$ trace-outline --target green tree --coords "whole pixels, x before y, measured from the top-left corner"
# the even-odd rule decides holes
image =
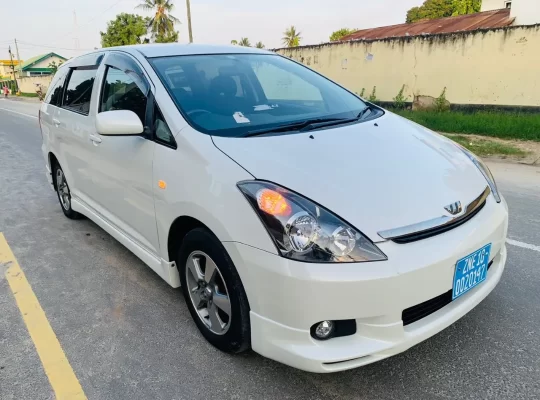
[[[63,63],[63,61],[59,61],[58,65],[57,63],[56,65],[56,61],[52,61],[52,62],[48,64],[48,68],[52,69],[52,75],[56,74],[56,73],[58,69]]]
[[[291,26],[291,27],[287,29],[284,33],[283,32],[284,36],[282,39],[282,43],[287,47],[296,47],[300,45],[300,42],[302,38],[301,33],[296,30],[295,26]]]
[[[101,38],[101,44],[103,48],[107,47],[147,43],[148,43],[148,39],[143,38],[147,33],[147,26],[149,22],[149,18],[145,18],[135,14],[121,13],[113,20],[108,22],[106,32],[100,32]]]
[[[246,47],[251,47],[251,44],[248,38],[242,37],[238,43],[239,46]]]
[[[256,43],[255,46],[256,48],[263,49],[265,48],[265,45],[260,41]]]
[[[174,9],[174,5],[171,0],[145,0],[136,7],[148,11],[152,11],[155,15],[148,21],[148,27],[151,31],[153,38],[157,39],[158,37],[163,38],[169,37],[175,33],[174,27],[175,23],[180,23],[180,21],[169,13]]]
[[[348,35],[357,31],[357,29],[342,28],[332,33],[329,38],[330,41],[338,41],[342,39],[343,37]]]
[[[238,41],[233,39],[232,41],[231,39],[231,44],[234,45],[238,45]]]
[[[411,23],[416,22],[422,19],[423,12],[421,8],[422,7],[414,7],[409,10],[408,11],[406,17],[406,23]]]
[[[453,3],[454,10],[453,15],[455,16],[460,15],[464,15],[479,12],[481,8],[482,0],[454,0]]]
[[[420,20],[428,20],[452,16],[454,12],[454,0],[427,0],[419,7],[414,7],[408,11],[406,21],[410,23],[416,22]]]
[[[428,20],[474,13],[480,11],[482,0],[425,0],[423,4],[419,7],[412,7],[407,13],[406,22],[409,23],[417,22],[423,20]]]
[[[171,43],[178,42],[179,33],[178,31],[174,31],[170,33],[165,35],[157,34],[159,35],[155,36],[154,41],[156,43]]]

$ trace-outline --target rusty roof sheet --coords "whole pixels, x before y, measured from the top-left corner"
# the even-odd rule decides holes
[[[480,29],[488,29],[504,27],[512,24],[515,19],[510,17],[510,9],[501,9],[453,17],[450,17],[413,23],[408,24],[404,24],[360,30],[353,33],[342,38],[341,41],[364,39],[365,40],[372,40],[396,37],[425,35],[428,34],[439,34],[469,31]]]

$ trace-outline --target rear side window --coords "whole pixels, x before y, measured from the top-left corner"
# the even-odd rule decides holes
[[[109,66],[106,73],[106,78],[104,83],[103,92],[101,103],[101,112],[117,110],[128,110],[132,111],[139,116],[144,125],[147,102],[147,97],[139,87],[132,77],[120,70]]]
[[[90,106],[91,96],[92,90],[96,75],[97,69],[74,69],[69,76],[67,87],[64,94],[63,107],[76,112],[80,113],[84,115],[88,115]]]
[[[64,85],[65,81],[66,71],[58,71],[51,85],[51,87],[44,102],[55,106],[61,106],[61,102]]]

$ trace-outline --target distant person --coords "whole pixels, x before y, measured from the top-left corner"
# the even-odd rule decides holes
[[[4,85],[3,90],[3,91],[5,98],[7,98],[9,93],[9,91],[8,87]]]

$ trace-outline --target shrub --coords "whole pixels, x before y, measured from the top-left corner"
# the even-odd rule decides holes
[[[440,112],[442,112],[449,111],[450,107],[450,103],[449,102],[446,98],[446,92],[447,88],[445,87],[439,97],[435,99],[435,111]]]
[[[376,86],[374,86],[372,92],[368,98],[368,101],[372,103],[377,103],[378,101],[376,94]]]
[[[393,98],[394,103],[393,106],[397,109],[404,109],[406,106],[406,102],[409,96],[404,96],[405,85],[403,85],[401,89],[398,93],[396,97]]]

